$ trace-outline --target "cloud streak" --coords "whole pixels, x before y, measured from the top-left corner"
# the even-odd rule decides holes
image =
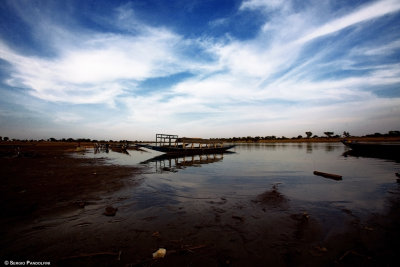
[[[397,12],[400,10],[400,2],[396,0],[384,0],[382,1],[375,2],[364,7],[343,17],[333,20],[327,23],[322,26],[315,29],[310,33],[301,38],[296,42],[301,43],[307,42],[320,37],[334,33],[359,23],[383,16],[389,14]]]

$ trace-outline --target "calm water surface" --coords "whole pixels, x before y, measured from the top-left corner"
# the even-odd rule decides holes
[[[129,155],[112,152],[85,156],[108,157],[111,164],[148,166],[141,185],[127,189],[132,201],[136,204],[131,208],[136,212],[149,210],[149,208],[171,206],[183,206],[187,209],[201,212],[210,202],[223,201],[245,208],[249,200],[253,200],[259,195],[270,190],[275,185],[280,193],[288,200],[288,204],[292,210],[304,210],[312,213],[319,218],[334,217],[339,213],[343,215],[343,210],[348,210],[358,217],[362,218],[372,213],[379,213],[385,210],[387,199],[393,190],[398,190],[395,173],[400,171],[400,163],[384,159],[343,156],[347,148],[339,143],[278,143],[274,144],[241,144],[232,149],[232,153],[220,155],[199,156],[174,158],[160,158],[161,153],[149,151],[143,152],[131,151]],[[313,175],[314,170],[342,175],[344,180],[338,181]]]

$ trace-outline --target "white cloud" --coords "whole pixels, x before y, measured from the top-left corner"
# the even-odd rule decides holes
[[[349,14],[345,16],[331,21],[321,26],[316,28],[306,35],[301,38],[296,42],[301,43],[307,42],[316,38],[331,34],[353,25],[379,17],[388,14],[396,12],[400,10],[400,1],[396,0],[381,0],[367,5],[360,9]]]
[[[370,47],[372,48],[366,47],[353,49],[352,52],[354,55],[361,56],[365,55],[370,56],[390,55],[394,53],[396,50],[400,50],[400,40],[395,40],[385,44],[384,44],[378,47]]]
[[[216,27],[227,24],[229,20],[228,18],[220,18],[209,22],[209,25],[212,27]]]
[[[56,64],[57,69],[56,71],[65,75],[67,80],[73,83],[88,83],[110,81],[121,79],[127,79],[142,80],[154,76],[162,76],[175,71],[173,64],[177,61],[174,49],[179,37],[167,32],[162,32],[158,31],[145,36],[135,37],[113,35],[111,36],[105,36],[101,35],[92,39],[88,42],[82,44],[83,49],[64,52],[62,58]],[[169,69],[164,68],[169,66]]]
[[[286,5],[288,5],[289,1],[281,0],[245,0],[247,1],[243,1],[239,9],[241,10],[245,10],[247,9],[252,10],[256,10],[260,8],[264,8],[273,9],[281,8]]]
[[[169,32],[160,30],[153,30],[145,35],[135,36],[125,36],[106,34],[97,34],[93,36],[85,36],[78,47],[63,46],[59,47],[58,58],[43,58],[21,55],[9,48],[4,43],[0,43],[1,58],[12,64],[13,68],[9,84],[16,86],[20,86],[31,89],[34,95],[45,100],[75,103],[98,103],[112,100],[124,90],[122,80],[131,80],[140,81],[146,78],[164,76],[178,72],[183,68],[179,65],[177,52],[179,37]]]

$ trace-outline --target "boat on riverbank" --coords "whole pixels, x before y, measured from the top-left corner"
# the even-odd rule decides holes
[[[356,154],[370,156],[384,156],[398,158],[400,157],[400,142],[362,142],[347,140],[343,140],[342,143],[348,147],[352,149],[352,151],[356,153]]]
[[[223,141],[216,140],[197,138],[189,138],[185,137],[179,138],[178,135],[156,134],[156,140],[154,145],[146,144],[148,145],[138,144],[139,146],[153,150],[170,154],[190,155],[193,154],[213,154],[222,153],[234,147],[236,145],[224,145]]]

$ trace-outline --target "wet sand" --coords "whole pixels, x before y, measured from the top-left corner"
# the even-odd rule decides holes
[[[329,214],[323,222],[304,209],[292,209],[290,199],[280,193],[278,186],[274,186],[247,202],[231,204],[229,200],[222,196],[218,199],[193,200],[194,205],[202,205],[199,209],[191,210],[182,205],[156,204],[144,213],[134,212],[135,200],[131,201],[134,190],[145,178],[146,169],[106,164],[107,160],[72,157],[76,151],[76,144],[21,146],[18,158],[14,146],[0,146],[1,188],[0,253],[3,261],[49,261],[54,266],[86,265],[95,266],[318,266],[397,266],[400,262],[397,256],[400,251],[400,199],[399,190],[395,191],[387,202],[387,213],[373,215],[363,222],[349,210],[343,210],[343,227],[338,231],[329,227]],[[167,254],[163,259],[152,259],[152,253],[159,248],[166,248]],[[115,213],[107,214],[107,207],[116,208]]]

